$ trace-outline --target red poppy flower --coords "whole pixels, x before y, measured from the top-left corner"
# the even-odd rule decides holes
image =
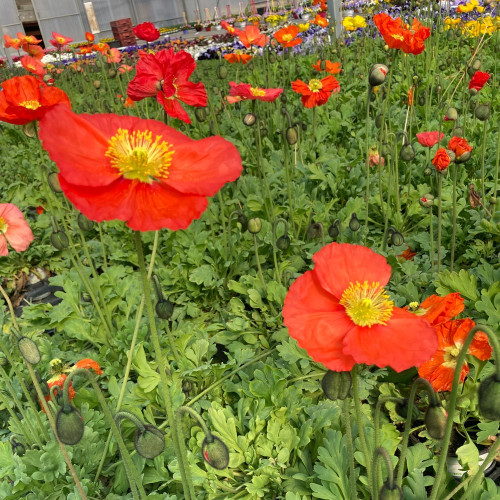
[[[41,60],[45,55],[44,51],[40,46],[36,45],[25,45],[27,46],[23,46],[23,50],[30,56],[37,59]]]
[[[30,56],[23,56],[21,59],[21,64],[26,70],[35,75],[41,77],[46,74],[45,64],[38,59],[34,58]]]
[[[8,203],[0,203],[0,256],[8,256],[8,249],[7,242],[17,252],[26,250],[34,238],[33,234],[21,211],[15,205]]]
[[[97,52],[100,52],[102,55],[110,50],[110,46],[106,43],[100,42],[97,44],[92,45],[92,49]]]
[[[229,95],[233,97],[241,97],[241,100],[259,100],[264,101],[271,102],[275,101],[278,96],[284,91],[280,88],[270,89],[266,89],[253,87],[249,84],[242,83],[238,84],[234,82],[230,82],[230,90]]]
[[[253,45],[263,47],[268,43],[269,37],[262,33],[258,27],[251,25],[246,26],[244,30],[240,30],[237,34],[241,43],[247,48],[249,48]]]
[[[229,33],[235,36],[237,36],[240,31],[240,30],[235,28],[231,25],[225,21],[222,21],[220,24],[222,28],[226,30]]]
[[[79,361],[75,363],[73,369],[91,369],[98,375],[102,375],[103,372],[99,364],[95,361],[89,358],[85,358],[85,359]]]
[[[284,323],[288,328],[290,333],[314,360],[335,371],[351,370],[355,363],[375,364],[380,367],[390,366],[398,372],[421,364],[429,359],[438,347],[437,335],[427,320],[395,306],[383,288],[390,280],[391,268],[384,258],[367,248],[358,245],[331,243],[312,256],[316,266],[297,279],[291,287],[285,299],[283,310]]]
[[[157,40],[160,36],[160,31],[155,27],[153,23],[149,22],[145,22],[140,24],[133,28],[134,34],[140,39],[148,42],[152,42]]]
[[[48,110],[57,104],[62,103],[71,108],[69,99],[65,92],[55,87],[41,86],[36,77],[27,74],[26,76],[14,77],[1,83],[4,90],[0,90],[0,121],[4,121],[11,124],[19,125],[23,125],[34,120],[40,120]]]
[[[329,22],[326,18],[318,14],[317,14],[314,20],[311,21],[311,24],[315,24],[323,28],[328,26]]]
[[[338,63],[332,63],[332,62],[328,60],[324,60],[325,66],[323,70],[321,66],[322,64],[321,60],[318,60],[317,63],[312,65],[313,69],[314,69],[321,72],[322,71],[326,72],[330,74],[336,74],[340,72],[341,70],[341,63],[337,62]]]
[[[14,50],[18,50],[20,49],[22,44],[22,40],[18,38],[20,37],[14,38],[11,37],[7,34],[4,35],[5,45],[4,43],[5,48],[13,48]]]
[[[302,38],[296,38],[299,32],[298,26],[294,25],[290,25],[279,30],[274,33],[274,38],[284,47],[292,47],[298,45],[302,43]]]
[[[64,385],[67,375],[63,373],[56,375],[46,382],[49,388],[56,387],[54,391],[54,395],[57,396],[60,390],[62,395]],[[70,382],[68,390],[68,397],[70,403],[74,398],[76,394],[72,384],[72,382]],[[45,396],[47,402],[51,400],[50,394]]]
[[[469,84],[469,89],[475,89],[476,91],[480,91],[489,79],[490,75],[486,72],[476,71],[477,72],[473,75]]]
[[[44,117],[40,124],[40,137],[44,147],[59,168],[59,181],[64,192],[70,201],[91,220],[99,221],[116,219],[125,221],[132,230],[147,231],[168,228],[174,230],[187,228],[194,218],[199,218],[208,205],[207,197],[212,196],[227,182],[235,180],[242,171],[241,158],[235,146],[218,136],[195,141],[161,122],[111,114],[95,115],[76,115],[63,106],[58,106]]]
[[[432,132],[422,132],[416,134],[417,139],[420,144],[425,147],[431,148],[444,138],[444,134],[437,131]]]
[[[412,251],[410,247],[408,246],[407,245],[407,249],[400,254],[396,256],[400,259],[407,260],[413,260],[417,253]]]
[[[448,149],[454,152],[457,158],[460,158],[464,153],[473,151],[473,147],[469,145],[466,139],[460,137],[454,136],[448,143]]]
[[[67,37],[56,32],[52,32],[52,37],[54,38],[49,40],[52,45],[58,49],[62,49],[65,46],[72,42],[73,42],[73,38]]]
[[[79,52],[81,54],[91,54],[93,51],[93,47],[89,45],[90,46],[80,47]]]
[[[445,148],[439,148],[436,152],[436,153],[432,161],[432,162],[438,171],[442,171],[446,170],[449,165],[451,161],[451,160]]]
[[[430,360],[422,364],[419,368],[419,375],[429,381],[436,392],[451,390],[458,355],[469,332],[475,325],[473,321],[469,318],[458,320],[449,320],[435,327],[438,335],[439,347]],[[489,359],[492,354],[492,349],[489,344],[487,335],[482,332],[477,332],[469,348],[468,353],[483,361]],[[459,381],[463,382],[469,371],[468,365],[465,361],[461,368]]]
[[[207,96],[203,82],[196,83],[190,82],[189,78],[196,67],[195,61],[191,55],[184,51],[174,52],[173,48],[162,50],[155,54],[147,54],[140,58],[136,66],[137,74],[129,84],[127,91],[129,97],[136,102],[148,97],[156,97],[158,101],[164,108],[168,115],[188,123],[192,123],[190,117],[179,103],[179,101],[192,106],[203,107],[207,106]]]
[[[419,309],[420,313],[428,320],[431,325],[436,326],[446,322],[450,320],[459,314],[464,310],[464,300],[459,293],[451,293],[443,297],[435,295],[430,296],[421,303]]]
[[[20,39],[22,48],[24,51],[29,52],[29,47],[31,46],[40,44],[43,41],[38,39],[35,36],[31,35],[25,35],[21,33],[17,33],[17,37]]]
[[[244,65],[248,63],[252,58],[252,56],[251,55],[237,52],[229,54],[225,54],[223,57],[231,64],[238,63],[240,63]]]
[[[40,215],[44,213],[44,211],[45,211],[43,206],[40,205],[36,207],[37,216],[38,215]]]
[[[340,91],[340,84],[333,76],[329,75],[321,80],[315,79],[310,80],[308,84],[300,80],[292,81],[292,89],[296,92],[302,95],[302,103],[305,107],[310,108],[317,106],[324,105],[330,97],[332,93],[336,93]]]
[[[104,55],[108,63],[120,63],[122,58],[122,55],[120,51],[116,48],[112,48]]]
[[[95,35],[89,32],[85,32],[85,37],[88,42],[93,42],[95,39]]]

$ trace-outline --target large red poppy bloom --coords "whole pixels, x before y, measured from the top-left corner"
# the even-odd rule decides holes
[[[444,133],[436,131],[432,132],[422,132],[416,134],[417,139],[420,144],[425,147],[431,148],[444,138]]]
[[[315,267],[297,279],[291,287],[285,299],[283,310],[284,323],[288,328],[290,333],[314,360],[335,371],[351,370],[355,363],[375,364],[380,367],[390,366],[398,372],[421,364],[429,359],[438,347],[436,332],[426,319],[394,306],[384,289],[390,278],[391,268],[384,258],[366,247],[356,245],[332,243],[323,248],[313,256]]]
[[[490,75],[486,72],[476,71],[477,72],[473,75],[469,84],[469,89],[473,89],[477,91],[480,91],[489,79]]]
[[[188,123],[192,123],[190,117],[180,104],[179,101],[192,106],[203,107],[207,106],[207,96],[203,82],[195,83],[188,81],[196,66],[195,60],[189,53],[182,51],[175,53],[173,48],[161,50],[155,54],[147,54],[140,58],[136,66],[137,74],[129,84],[127,91],[128,96],[135,101],[139,101],[145,98],[155,96],[168,115]]]
[[[145,22],[140,24],[133,28],[134,34],[140,39],[148,42],[152,42],[157,40],[160,36],[160,31],[155,27],[153,23],[149,22]]]
[[[253,45],[263,47],[268,43],[269,37],[262,33],[259,28],[253,25],[249,25],[243,30],[238,31],[237,35],[241,43],[247,48],[249,48]]]
[[[439,148],[436,152],[432,162],[438,171],[443,171],[447,169],[451,161],[446,149],[444,148]]]
[[[298,45],[302,43],[302,38],[297,37],[299,30],[298,26],[294,25],[290,25],[279,30],[274,33],[274,38],[284,47],[292,47]]]
[[[3,88],[0,92],[0,121],[4,121],[11,124],[19,125],[23,125],[34,120],[40,120],[48,110],[57,104],[62,103],[70,108],[71,106],[69,99],[65,92],[55,87],[48,87],[39,83],[36,77],[27,74],[26,76],[14,77],[1,83]]]
[[[227,182],[235,180],[242,171],[241,159],[236,147],[221,137],[212,137],[195,141],[161,122],[111,114],[77,115],[62,106],[58,106],[44,117],[40,124],[40,137],[44,147],[59,168],[59,180],[64,193],[75,206],[91,220],[99,221],[116,219],[125,221],[132,230],[147,231],[168,228],[174,230],[187,228],[194,219],[199,218],[208,205],[207,197],[212,196]]]
[[[439,343],[439,347],[430,360],[422,364],[419,368],[419,375],[429,381],[436,392],[443,391],[450,391],[451,389],[458,356],[468,334],[475,325],[473,321],[469,318],[458,320],[450,320],[440,324],[436,327]],[[468,353],[483,361],[489,359],[492,354],[492,349],[489,344],[487,335],[482,332],[477,332],[469,348]],[[465,361],[461,368],[459,381],[463,382],[469,371],[468,365]]]
[[[310,108],[326,104],[332,93],[336,93],[340,92],[340,85],[336,78],[330,75],[320,80],[318,79],[311,79],[308,84],[300,80],[297,80],[291,83],[293,90],[302,95],[301,99],[304,106]]]
[[[241,97],[240,101],[241,100],[259,100],[263,101],[272,102],[276,100],[279,95],[284,91],[280,88],[268,89],[253,87],[249,84],[242,83],[238,84],[234,82],[230,82],[230,90],[229,95],[235,97]]]

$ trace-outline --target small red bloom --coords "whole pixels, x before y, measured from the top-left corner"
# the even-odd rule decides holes
[[[251,25],[246,26],[244,30],[240,30],[237,34],[239,38],[241,43],[247,48],[249,48],[253,45],[263,47],[268,43],[269,37],[262,33],[258,27]]]
[[[426,319],[396,307],[384,289],[390,278],[391,270],[384,257],[363,246],[358,245],[331,243],[312,256],[316,266],[297,279],[292,285],[285,299],[283,310],[284,322],[290,333],[314,360],[335,371],[351,370],[355,363],[375,364],[380,367],[390,366],[398,372],[421,364],[429,359],[438,347],[437,335]]]
[[[7,242],[17,252],[23,251],[27,249],[34,237],[29,225],[26,221],[21,211],[15,205],[8,203],[0,203],[0,256],[8,256],[8,249]]]
[[[212,196],[227,182],[235,180],[242,171],[241,158],[236,148],[229,141],[217,136],[195,141],[161,122],[111,114],[77,115],[63,106],[58,106],[45,116],[40,125],[40,138],[50,157],[59,167],[59,179],[62,189],[69,200],[91,220],[98,221],[119,219],[126,222],[132,230],[147,231],[167,228],[174,230],[187,228],[194,219],[199,218],[208,205],[207,197]]]
[[[4,35],[5,44],[5,48],[13,48],[14,50],[18,50],[20,49],[22,44],[22,40],[18,38],[20,37],[14,38],[11,37],[7,34]]]
[[[92,46],[88,45],[90,46],[80,47],[79,52],[81,54],[90,54],[94,51],[93,50]]]
[[[297,36],[299,32],[298,26],[294,25],[290,25],[279,30],[274,33],[274,38],[284,47],[292,47],[298,45],[302,43],[302,39]]]
[[[86,358],[75,363],[73,370],[74,369],[91,369],[98,375],[102,375],[103,372],[99,364],[95,361],[89,358]]]
[[[89,42],[93,42],[95,39],[95,38],[94,34],[90,33],[91,32],[86,32],[85,35],[86,40]]]
[[[480,91],[489,79],[490,75],[486,72],[476,71],[477,72],[473,75],[471,80],[469,84],[469,89],[474,89],[478,91]]]
[[[230,82],[230,90],[229,95],[233,97],[241,97],[241,100],[259,100],[264,101],[271,102],[275,101],[278,96],[284,91],[280,88],[272,89],[266,89],[253,87],[249,84],[242,83],[238,84],[234,82]]]
[[[291,83],[292,89],[296,92],[302,95],[302,103],[305,107],[310,108],[326,104],[332,93],[336,93],[340,92],[340,84],[333,76],[329,75],[321,80],[315,79],[310,80],[307,84],[299,79]]]
[[[454,136],[448,143],[448,149],[454,152],[457,158],[460,158],[464,153],[473,151],[473,147],[469,145],[466,139],[460,137]]]
[[[235,28],[231,25],[225,21],[222,21],[220,24],[222,28],[226,30],[229,33],[235,36],[237,36],[240,31],[240,30]]]
[[[240,63],[244,65],[248,63],[252,58],[252,56],[251,55],[237,52],[229,54],[225,54],[223,57],[231,64],[238,63]]]
[[[133,28],[134,34],[140,39],[148,42],[152,42],[157,40],[160,36],[160,31],[155,27],[153,23],[149,22],[145,22],[140,24]]]
[[[56,32],[52,32],[52,37],[54,38],[49,40],[52,45],[58,49],[61,49],[72,42],[73,42],[73,38],[67,37]]]
[[[417,139],[420,144],[425,147],[431,148],[444,138],[444,133],[439,133],[437,130],[432,132],[422,132],[416,134]]]
[[[439,148],[436,152],[436,153],[432,161],[437,170],[441,171],[446,170],[446,169],[449,165],[451,161],[451,160],[445,148]]]
[[[39,205],[39,206],[36,207],[37,215],[40,215],[44,213],[44,207]]]
[[[321,69],[321,60],[318,60],[317,63],[312,65],[313,69],[317,70],[318,71],[324,71],[330,74],[336,74],[340,72],[341,70],[341,62],[333,63],[329,60],[325,60],[325,69]]]
[[[196,67],[196,62],[190,54],[184,51],[174,52],[173,48],[162,50],[155,54],[147,54],[140,58],[136,66],[137,74],[129,84],[127,91],[129,97],[136,102],[148,97],[156,97],[158,101],[164,108],[168,115],[188,123],[192,123],[190,117],[180,104],[179,101],[192,106],[203,107],[207,106],[207,96],[203,82],[195,83],[188,80]]]

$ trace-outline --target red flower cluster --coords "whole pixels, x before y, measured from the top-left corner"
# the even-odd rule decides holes
[[[149,22],[144,22],[134,27],[133,30],[134,34],[140,39],[148,42],[152,42],[157,40],[160,36],[160,31],[155,27],[153,23]]]
[[[321,80],[317,79],[311,79],[308,84],[298,79],[292,83],[292,89],[296,92],[302,95],[302,103],[305,107],[310,108],[326,104],[332,93],[336,93],[340,92],[340,84],[333,76],[329,75]]]
[[[373,19],[385,41],[390,48],[401,50],[406,53],[416,55],[421,53],[425,48],[424,42],[430,35],[430,29],[424,26],[415,18],[411,27],[405,23],[399,17],[395,19],[384,13],[376,14]]]
[[[448,143],[448,149],[454,152],[457,158],[459,158],[464,154],[473,150],[473,147],[469,145],[466,139],[460,137],[454,136]]]

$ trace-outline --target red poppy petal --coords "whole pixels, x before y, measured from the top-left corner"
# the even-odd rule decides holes
[[[323,288],[335,296],[340,299],[344,291],[349,287],[350,283],[363,283],[366,281],[370,283],[378,282],[382,288],[390,280],[391,268],[384,257],[363,246],[357,245],[331,243],[323,248],[312,257],[316,265],[315,270]],[[332,270],[332,265],[335,266]]]
[[[178,86],[175,94],[178,99],[186,104],[193,106],[203,107],[207,106],[207,94],[205,90],[204,84],[201,82],[197,83],[189,82],[186,83]]]
[[[357,363],[374,364],[380,367],[390,366],[398,372],[402,371],[414,366],[419,366],[430,359],[434,354],[438,347],[437,335],[433,327],[424,319],[413,314],[398,308],[394,308],[392,317],[386,325],[375,325],[371,327],[364,327],[358,326],[346,334],[344,341],[344,352],[353,356]]]
[[[419,369],[419,376],[429,381],[436,392],[447,391],[451,391],[455,368],[452,366],[448,366],[444,365],[444,359],[441,353],[422,365]],[[459,382],[463,382],[469,371],[467,363],[464,363],[460,375]]]
[[[165,98],[163,93],[158,93],[157,98],[158,102],[163,106],[167,114],[173,118],[177,118],[186,123],[190,124],[191,120],[188,114],[180,104],[175,98]]]
[[[469,353],[482,361],[490,359],[492,355],[492,348],[488,341],[488,337],[485,333],[481,332],[477,332],[474,336],[474,338],[469,348]]]

